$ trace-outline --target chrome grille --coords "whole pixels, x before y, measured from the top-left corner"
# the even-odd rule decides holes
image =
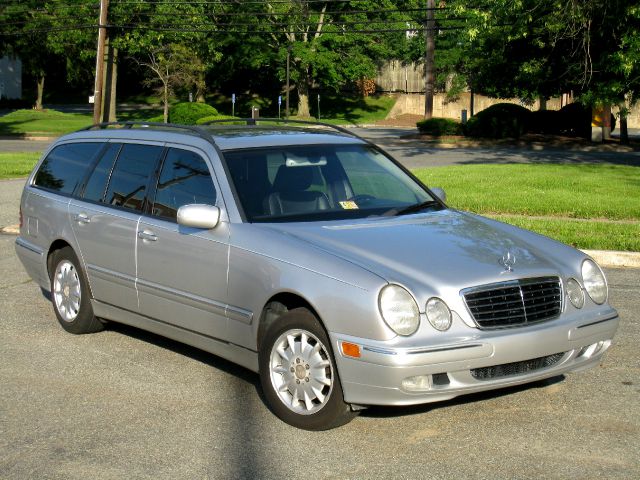
[[[542,278],[525,279],[494,284],[462,290],[462,294],[468,309],[479,328],[491,329],[515,327],[550,320],[559,316],[562,310],[562,289],[559,277],[540,277]]]
[[[516,375],[520,375],[551,367],[560,361],[566,353],[558,353],[551,355],[523,361],[500,365],[469,370],[471,374],[476,380],[490,380],[496,378]]]

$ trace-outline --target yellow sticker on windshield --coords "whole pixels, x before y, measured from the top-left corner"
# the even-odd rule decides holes
[[[339,203],[343,209],[358,209],[358,205],[353,201],[340,201]]]

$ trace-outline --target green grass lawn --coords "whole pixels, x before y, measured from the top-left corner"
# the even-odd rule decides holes
[[[598,165],[561,165],[518,164],[514,165],[472,165],[419,169],[414,172],[426,185],[442,187],[447,192],[448,204],[453,207],[493,217],[505,222],[538,232],[579,248],[613,250],[640,251],[640,171],[638,167],[606,164]]]
[[[17,178],[26,176],[30,173],[41,154],[40,152],[30,152],[12,153],[0,152],[0,179]]]
[[[0,118],[0,135],[23,135],[28,134],[32,135],[57,136],[74,131],[88,126],[92,124],[92,115],[62,113],[54,110],[17,110],[1,117]]]
[[[472,165],[419,169],[414,172],[426,185],[445,188],[451,206],[484,214],[514,214],[614,220],[640,220],[640,167],[606,164],[574,165],[513,164],[509,165]]]

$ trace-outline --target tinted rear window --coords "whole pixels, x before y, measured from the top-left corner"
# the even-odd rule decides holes
[[[94,143],[75,143],[60,145],[50,152],[41,165],[34,179],[34,184],[39,187],[65,194],[72,194],[76,188],[81,182],[91,161],[103,144],[98,142]]]
[[[112,172],[110,181],[104,201],[110,204],[138,211],[142,211],[149,182],[155,170],[157,161],[164,148],[159,146],[125,144],[122,148]]]

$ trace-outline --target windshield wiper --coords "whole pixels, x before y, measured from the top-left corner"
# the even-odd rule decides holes
[[[432,207],[436,206],[440,206],[439,202],[435,200],[430,200],[422,202],[399,209],[395,208],[389,210],[384,213],[383,216],[397,216],[416,212]]]

